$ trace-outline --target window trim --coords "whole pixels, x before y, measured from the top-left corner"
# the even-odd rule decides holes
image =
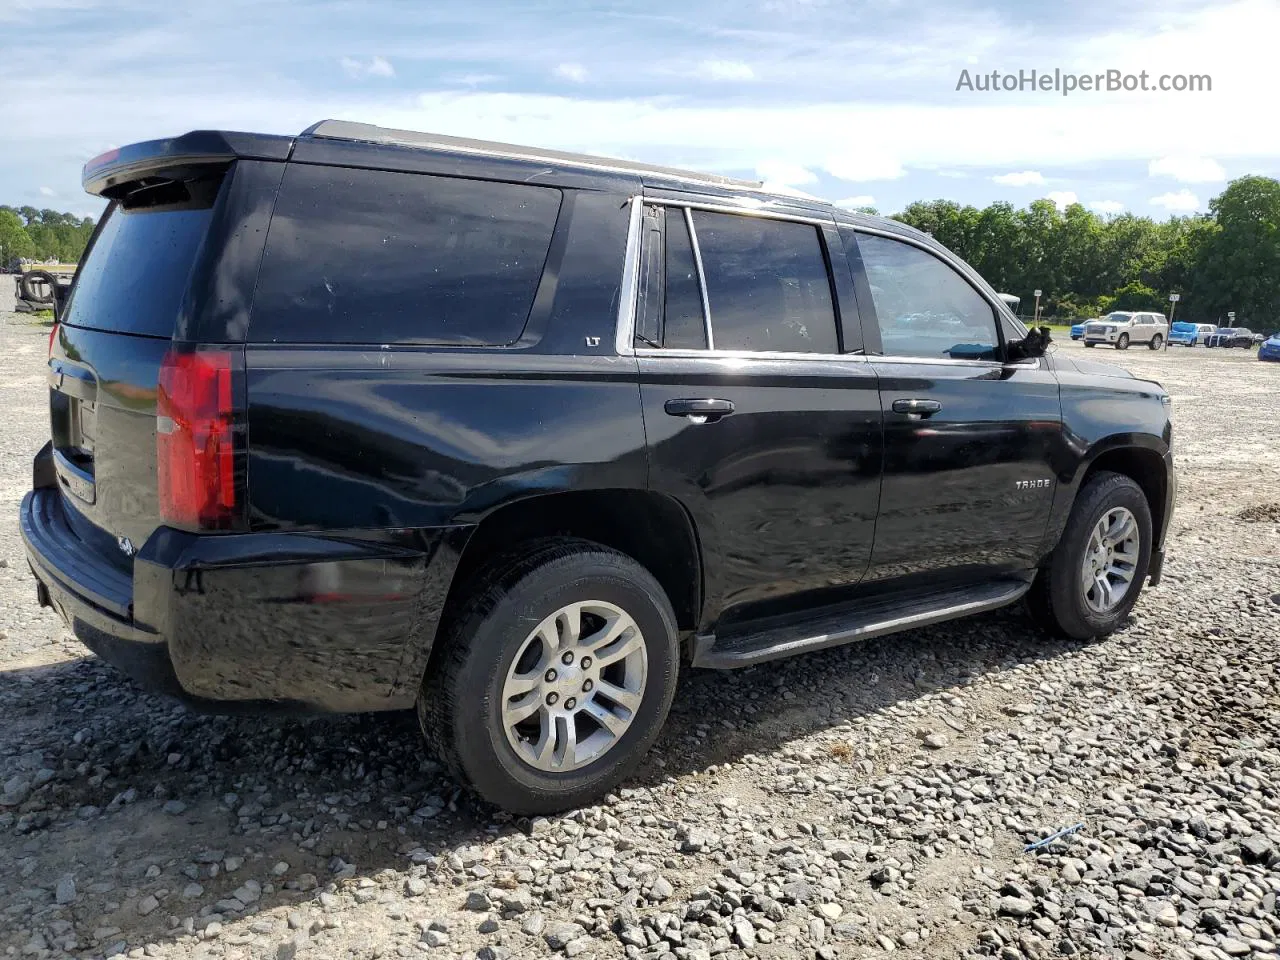
[[[697,273],[705,334],[708,350],[715,349],[711,312],[700,245],[693,220],[691,208],[685,206],[683,210],[683,216],[690,238],[695,267]]]
[[[715,348],[711,326],[711,316],[700,250],[691,212],[696,210],[810,225],[818,229],[824,269],[831,292],[832,314],[838,345],[842,340],[840,305],[831,274],[834,269],[824,228],[837,226],[833,217],[828,219],[783,211],[747,208],[695,200],[645,196],[638,194],[630,198],[631,209],[615,333],[615,351],[619,356],[636,357],[705,358],[741,361],[753,359],[770,360],[859,361],[865,363],[874,358],[860,353],[824,353],[777,351],[752,351]],[[634,340],[638,306],[642,212],[645,204],[683,209],[693,246],[707,331],[708,345],[706,349],[636,347]]]
[[[923,355],[889,355],[882,353],[870,355],[873,360],[878,361],[973,366],[988,368],[1003,368],[1011,364],[1007,359],[1007,343],[1001,321],[1003,314],[1013,315],[1001,300],[999,305],[978,286],[970,275],[970,268],[957,258],[915,238],[888,230],[856,225],[849,225],[856,238],[861,233],[901,242],[933,256],[951,268],[993,311],[992,319],[996,332],[999,358],[994,360],[948,358]],[[869,310],[859,311],[863,319],[869,316],[875,325],[875,334],[883,350],[883,342],[879,327],[878,309],[872,301]],[[859,256],[864,274],[866,270],[859,246]],[[1026,364],[1018,363],[1020,367]]]

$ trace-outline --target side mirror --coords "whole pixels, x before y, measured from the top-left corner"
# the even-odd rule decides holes
[[[1042,326],[1038,328],[1032,328],[1026,337],[1020,340],[1007,343],[1007,360],[1011,362],[1023,359],[1043,357],[1052,341],[1051,330],[1048,326]]]

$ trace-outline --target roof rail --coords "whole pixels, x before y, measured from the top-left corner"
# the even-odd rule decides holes
[[[569,165],[596,170],[642,174],[646,173],[727,187],[761,189],[762,182],[642,163],[498,142],[387,128],[369,124],[330,119],[317,122],[302,132],[302,136],[323,139],[344,140],[413,147],[422,149],[472,153],[485,156]]]

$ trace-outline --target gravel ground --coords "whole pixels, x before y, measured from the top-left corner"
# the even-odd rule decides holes
[[[47,437],[43,329],[13,315],[0,317],[0,385],[7,415],[0,433],[0,564],[0,956],[192,958],[564,957],[697,958],[907,956],[1203,958],[1280,956],[1280,705],[1276,685],[1280,631],[1280,370],[1241,351],[1089,352],[1159,379],[1173,392],[1182,487],[1164,586],[1145,595],[1127,628],[1103,643],[1071,644],[1048,641],[1013,610],[731,674],[686,671],[667,729],[637,777],[604,803],[563,817],[519,821],[475,804],[422,755],[412,719],[400,715],[296,720],[204,717],[138,691],[72,641],[52,614],[38,609],[12,517],[29,483],[29,457]],[[1023,845],[1078,823],[1078,832],[1034,853]]]

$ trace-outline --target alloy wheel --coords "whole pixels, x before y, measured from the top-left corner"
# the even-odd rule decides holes
[[[1095,525],[1085,552],[1081,570],[1081,583],[1084,599],[1089,609],[1098,614],[1107,614],[1125,599],[1136,572],[1140,554],[1140,536],[1137,522],[1131,511],[1124,507],[1116,507],[1107,511]]]
[[[561,773],[575,770],[595,761],[615,746],[630,727],[644,698],[649,661],[644,638],[634,619],[620,607],[603,601],[590,600],[567,604],[543,620],[525,639],[512,663],[502,689],[501,716],[506,739],[521,760],[537,770]]]

